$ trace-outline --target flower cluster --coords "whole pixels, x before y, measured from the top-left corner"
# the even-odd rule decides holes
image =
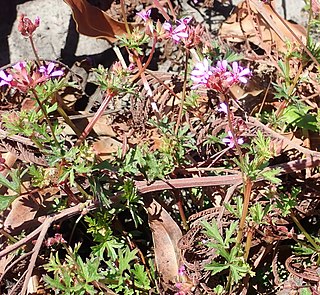
[[[55,64],[50,62],[48,66],[42,66],[33,70],[28,69],[26,62],[19,62],[13,66],[12,69],[7,70],[7,74],[4,70],[0,71],[0,86],[7,85],[10,87],[17,89],[21,92],[25,93],[29,91],[27,90],[33,89],[38,85],[43,83],[47,81],[52,77],[58,77],[63,75],[63,70],[54,70]]]
[[[209,89],[214,90],[222,94],[226,94],[233,85],[241,83],[247,83],[248,79],[251,75],[250,69],[241,67],[237,62],[233,62],[231,67],[226,60],[218,61],[216,66],[211,66],[210,61],[204,57],[203,61],[197,63],[191,73],[191,79],[195,85],[192,88],[194,89],[202,85],[206,86]],[[236,144],[240,145],[244,143],[243,138],[239,137],[242,132],[242,122],[235,122],[232,113],[229,114],[229,109],[227,103],[223,102],[219,106],[218,111],[224,113],[225,115],[229,115],[234,124],[234,136],[230,130],[226,130],[228,135],[222,140],[229,148],[234,148]]]
[[[216,66],[211,66],[208,59],[204,58],[202,62],[198,62],[195,67],[191,73],[191,79],[194,83],[193,90],[201,85],[205,85],[208,89],[214,90],[221,93],[226,93],[229,89],[229,88],[235,84],[242,83],[247,83],[247,79],[251,76],[251,72],[249,68],[244,68],[240,66],[237,62],[233,62],[231,67],[226,60],[218,61]]]
[[[176,25],[172,25],[172,24],[166,21],[162,26],[163,28],[166,32],[166,37],[172,39],[175,43],[179,43],[182,40],[186,40],[189,36],[189,24],[192,19],[191,17],[185,17],[181,19],[176,21]]]
[[[66,243],[65,239],[63,238],[62,234],[56,233],[54,237],[50,237],[44,242],[47,247],[50,247],[56,244],[59,244]]]
[[[40,18],[38,17],[37,16],[34,22],[33,22],[23,14],[21,14],[18,19],[18,31],[24,36],[28,37],[32,36],[33,32],[39,27],[40,22]]]

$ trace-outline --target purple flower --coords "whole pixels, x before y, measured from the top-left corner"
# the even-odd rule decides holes
[[[228,68],[228,62],[225,60],[221,60],[223,61],[219,61],[217,62],[216,71],[222,72],[226,72]]]
[[[185,17],[177,21],[177,25],[174,29],[173,27],[169,22],[165,22],[162,27],[163,27],[163,29],[167,31],[169,35],[169,37],[173,39],[176,43],[180,42],[180,40],[184,38],[188,38],[189,35],[188,30],[188,25],[192,18],[190,17]]]
[[[179,267],[178,271],[178,275],[181,276],[185,275],[185,266],[183,265]]]
[[[196,88],[201,85],[206,85],[209,78],[212,74],[211,67],[209,64],[209,63],[208,59],[204,58],[202,62],[198,62],[195,66],[191,73],[191,79],[196,85],[192,87],[195,88]]]
[[[184,17],[179,20],[177,20],[177,23],[188,25],[190,23],[192,19],[192,17]]]
[[[173,30],[172,26],[169,22],[165,21],[167,22],[164,22],[162,26],[164,30],[169,31],[167,32],[172,32]]]
[[[1,71],[0,72],[0,86],[7,85],[12,85],[9,83],[11,83],[13,79],[12,75],[8,74],[8,76],[3,70]]]
[[[151,9],[150,9],[146,11],[144,10],[136,14],[138,15],[138,16],[142,18],[144,22],[145,22],[150,19],[151,11]]]
[[[220,112],[224,112],[222,113],[228,114],[228,109],[226,103],[220,103],[219,106],[218,111]]]
[[[231,68],[226,60],[218,61],[215,67],[209,65],[208,59],[204,59],[202,62],[198,62],[195,67],[191,74],[191,79],[195,85],[191,88],[195,89],[201,85],[206,85],[207,88],[214,90],[220,93],[227,93],[231,87],[235,84],[240,83],[247,83],[247,79],[251,76],[251,72],[249,68],[244,68],[239,66],[237,62],[233,62]]]
[[[232,65],[232,72],[230,72],[230,75],[227,80],[233,83],[239,83],[237,82],[246,83],[248,81],[246,76],[251,76],[251,72],[249,68],[244,68],[240,66],[239,65],[237,62],[233,62]]]
[[[225,143],[229,148],[233,148],[235,146],[235,142],[233,137],[231,131],[228,131],[228,135],[226,137],[222,139],[223,143]],[[243,138],[238,138],[237,141],[238,144],[241,145],[245,142],[244,141]]]
[[[47,67],[43,66],[42,65],[39,69],[39,72],[43,73],[45,76],[52,77],[56,77],[61,76],[65,73],[61,70],[59,70],[53,71],[53,70],[55,66],[55,65],[52,61]]]

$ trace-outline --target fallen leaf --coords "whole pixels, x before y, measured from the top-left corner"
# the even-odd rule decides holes
[[[246,40],[260,47],[268,53],[272,50],[270,49],[275,46],[277,50],[282,51],[286,50],[286,41],[296,42],[296,39],[292,32],[303,42],[305,43],[306,37],[305,29],[301,26],[297,24],[293,24],[283,18],[279,15],[275,13],[272,7],[256,0],[241,1],[234,11],[234,12],[222,25],[219,32],[219,36],[223,39],[228,41],[237,43],[246,41]],[[249,3],[249,11],[247,3]]]
[[[171,217],[168,213],[158,202],[153,199],[150,203],[145,202],[147,208],[149,221],[149,225],[152,232],[153,241],[154,245],[155,259],[157,269],[160,274],[164,284],[163,287],[166,288],[174,283],[178,273],[179,264],[180,260],[180,251],[177,245],[179,240],[182,236],[181,230],[177,224]]]
[[[90,4],[85,0],[64,0],[71,8],[73,12],[73,17],[77,25],[77,31],[82,34],[87,36],[105,39],[111,42],[117,41],[116,35],[120,36],[126,33],[126,28],[124,23],[117,21],[112,18],[104,11]],[[132,24],[129,24],[130,28],[132,29]]]

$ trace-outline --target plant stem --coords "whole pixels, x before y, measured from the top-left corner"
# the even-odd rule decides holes
[[[310,42],[310,38],[311,22],[313,13],[312,8],[312,0],[310,0],[309,14],[308,17],[307,33],[306,35],[307,37],[306,46],[307,44],[307,47]]]
[[[188,230],[188,226],[187,221],[184,210],[183,205],[183,204],[180,191],[174,190],[174,195],[176,196],[178,209],[179,211],[183,226],[185,230]]]
[[[43,105],[38,96],[37,92],[33,89],[31,89],[32,92],[45,118],[51,131],[53,138],[57,146],[59,146],[59,142],[56,137],[53,126],[52,125],[47,113]]]
[[[161,118],[157,105],[153,98],[153,94],[146,77],[144,71],[140,71],[143,67],[141,62],[139,58],[135,55],[133,55],[138,66],[142,82],[143,82],[144,87],[147,92],[147,96],[149,97],[152,109],[154,111],[157,121],[159,122]]]
[[[142,66],[141,62],[141,69],[139,66],[139,71],[130,79],[132,82],[136,80],[141,74],[143,72],[146,70],[151,61],[155,51],[155,47],[158,39],[157,40],[157,36],[154,36],[153,40],[152,47],[147,60],[143,66]],[[136,57],[137,59],[139,58],[137,57]]]
[[[319,251],[320,249],[320,245],[317,244],[314,240],[308,233],[304,228],[296,217],[293,212],[290,212],[290,216],[294,222],[300,230],[304,235],[306,238],[315,249]]]
[[[110,101],[115,95],[116,94],[112,92],[107,90],[106,95],[103,101],[98,110],[90,122],[86,127],[75,144],[75,146],[79,146],[85,139],[90,133],[96,123],[102,115]]]
[[[246,218],[248,213],[248,209],[251,195],[252,187],[253,184],[251,179],[247,176],[245,174],[243,170],[242,172],[242,176],[244,187],[244,193],[243,204],[242,215],[240,220],[239,229],[237,236],[236,244],[235,247],[239,246],[241,243],[242,238],[245,225]],[[222,96],[227,108],[228,125],[232,135],[235,146],[239,155],[239,160],[241,164],[241,166],[244,166],[244,159],[243,154],[239,145],[238,142],[233,125],[231,112],[230,109],[229,100],[227,96],[223,95]],[[250,247],[251,242],[250,238],[248,238],[246,244],[246,248]]]
[[[184,104],[186,93],[187,78],[188,70],[188,61],[190,53],[188,49],[186,49],[185,60],[185,65],[184,78],[183,89],[182,94],[180,107],[178,115],[178,117],[175,130],[175,134],[177,135],[182,118],[183,108],[184,108]]]
[[[81,132],[79,130],[71,120],[67,114],[65,112],[59,105],[57,109],[57,110],[61,116],[62,116],[65,121],[75,133],[79,138],[81,136]]]
[[[240,245],[243,236],[244,226],[245,228],[245,223],[248,212],[249,203],[251,194],[252,186],[253,183],[252,182],[250,178],[246,177],[245,176],[244,183],[244,197],[243,204],[242,215],[240,220],[239,229],[237,236],[236,245]],[[247,240],[247,242],[251,242],[249,241]]]
[[[239,159],[242,164],[243,164],[243,155],[236,136],[233,124],[231,110],[230,111],[229,99],[227,96],[222,94],[223,100],[225,103],[227,107],[227,112],[228,126],[230,131],[232,135],[232,138],[234,142],[236,149],[239,155]]]
[[[252,238],[254,230],[254,228],[250,227],[248,231],[246,243],[245,245],[244,256],[245,262],[248,259],[250,250],[252,243]]]
[[[121,11],[123,16],[123,20],[126,28],[127,33],[130,34],[131,34],[130,28],[127,20],[127,17],[125,8],[125,4],[124,0],[120,0]]]
[[[34,54],[39,67],[40,67],[40,59],[38,55],[37,50],[34,43],[32,35],[30,35],[29,38],[32,48]]]

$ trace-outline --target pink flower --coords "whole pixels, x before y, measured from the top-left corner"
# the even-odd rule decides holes
[[[185,266],[183,265],[179,267],[178,271],[178,275],[181,276],[185,275]]]
[[[217,65],[215,69],[216,69],[216,71],[224,73],[227,72],[228,67],[228,63],[227,60],[224,60],[220,61],[220,59],[217,63]]]
[[[190,17],[186,17],[179,20],[177,20],[177,25],[174,29],[173,27],[169,22],[165,22],[162,26],[164,30],[168,32],[168,36],[174,40],[174,42],[179,43],[181,39],[185,39],[188,38],[189,35],[188,30],[188,25],[192,18]]]
[[[227,145],[228,145],[229,148],[233,148],[235,146],[235,142],[231,132],[229,129],[228,134],[225,138],[224,137],[222,141]],[[237,141],[238,144],[241,145],[245,142],[244,141],[243,138],[238,138]]]
[[[38,69],[28,69],[26,62],[19,62],[12,67],[12,69],[7,69],[8,75],[3,71],[0,71],[0,86],[4,85],[8,85],[13,88],[17,89],[20,91],[25,93],[39,85],[48,80],[52,77],[55,77],[63,75],[63,70],[58,70],[54,71],[54,63],[50,63],[47,67],[42,66]]]
[[[52,61],[47,67],[43,66],[40,66],[39,71],[40,72],[44,74],[45,76],[50,77],[56,77],[61,76],[65,73],[61,70],[52,71],[54,70],[55,65]]]
[[[233,84],[236,83],[240,82],[245,84],[248,81],[246,76],[251,76],[251,72],[249,68],[244,68],[240,66],[239,66],[237,62],[233,62],[232,65],[232,72],[230,72],[230,75],[227,80],[228,81],[232,82]]]
[[[150,19],[151,11],[151,9],[150,9],[146,11],[144,10],[136,14],[138,15],[138,16],[142,18],[144,22],[145,22]]]
[[[191,79],[196,85],[191,88],[196,88],[201,85],[206,85],[210,76],[213,74],[211,70],[211,66],[209,64],[209,60],[205,58],[204,58],[202,62],[200,62],[196,63],[195,68],[192,70],[191,75]]]
[[[63,237],[62,234],[56,233],[54,237],[50,237],[44,242],[47,247],[49,247],[55,244],[57,244],[66,243],[66,242]]]
[[[11,84],[13,78],[12,75],[8,74],[8,76],[2,69],[0,72],[0,86],[7,85],[11,86],[10,85],[10,82]]]
[[[222,113],[228,114],[228,109],[226,103],[220,103],[219,106],[218,111],[220,112],[224,112]]]
[[[240,67],[237,62],[233,62],[232,69],[228,66],[228,62],[226,60],[218,61],[216,67],[209,66],[208,60],[204,59],[203,61],[196,64],[194,69],[191,73],[191,79],[195,84],[192,88],[194,89],[201,85],[206,85],[207,88],[214,90],[221,93],[226,93],[234,84],[241,83],[247,83],[248,76],[251,76],[251,71],[247,68]]]
[[[188,25],[190,23],[192,19],[192,17],[184,17],[179,20],[177,20],[177,23]]]

